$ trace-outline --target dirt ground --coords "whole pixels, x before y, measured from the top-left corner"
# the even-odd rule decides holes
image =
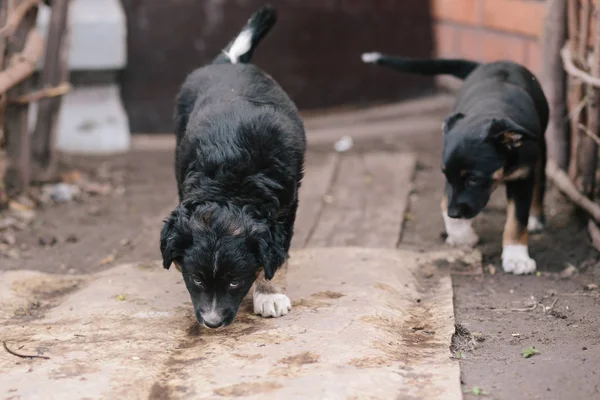
[[[502,192],[500,188],[491,203],[477,221],[476,227],[481,237],[480,248],[484,255],[484,274],[477,276],[454,276],[455,310],[458,325],[454,353],[460,359],[462,378],[466,400],[484,392],[490,399],[583,399],[600,398],[600,292],[586,289],[586,285],[600,284],[600,257],[590,246],[587,231],[573,209],[553,188],[547,196],[547,231],[531,238],[531,252],[541,272],[538,276],[515,276],[503,274],[500,263],[500,245],[504,216]],[[64,160],[66,170],[73,168],[83,172],[92,180],[109,184],[113,190],[107,195],[87,195],[78,201],[49,206],[28,217],[32,221],[13,234],[0,230],[0,261],[2,269],[30,269],[56,273],[78,274],[109,267],[115,263],[159,259],[158,234],[160,223],[174,204],[175,194],[171,151],[135,151],[127,155],[108,158],[70,158]],[[388,150],[405,150],[417,153],[419,162],[400,247],[425,251],[443,247],[443,223],[438,209],[443,179],[439,171],[440,138],[438,130],[426,134],[363,140],[351,151]],[[521,351],[532,346],[540,352],[527,359],[522,356]],[[559,275],[569,264],[575,267],[574,273],[566,278]],[[331,146],[315,146],[310,152],[331,151]]]

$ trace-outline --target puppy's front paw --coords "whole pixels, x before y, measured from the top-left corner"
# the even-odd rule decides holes
[[[267,293],[255,292],[253,297],[254,313],[262,316],[263,317],[279,317],[288,313],[292,307],[290,299],[287,295],[280,293]]]
[[[446,244],[455,247],[474,247],[478,243],[479,239],[478,235],[472,229],[469,231],[465,231],[458,235],[455,233],[452,235],[448,233],[448,237],[446,239]]]
[[[523,245],[507,245],[503,247],[502,258],[502,265],[505,272],[517,275],[531,274],[536,271],[536,262],[529,257],[527,246]]]
[[[472,220],[468,219],[456,219],[448,217],[446,213],[443,214],[445,227],[448,235],[446,239],[446,243],[451,246],[458,247],[474,247],[480,239],[472,227]]]
[[[544,224],[542,220],[538,217],[534,216],[529,216],[528,221],[528,231],[532,233],[536,233],[541,232],[544,228]]]

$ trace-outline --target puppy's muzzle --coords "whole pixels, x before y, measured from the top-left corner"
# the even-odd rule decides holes
[[[465,203],[459,203],[455,206],[451,207],[448,208],[447,212],[449,217],[458,219],[459,218],[472,218],[474,213],[474,211],[471,206]]]

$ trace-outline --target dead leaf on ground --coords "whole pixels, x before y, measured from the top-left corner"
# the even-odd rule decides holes
[[[584,286],[584,290],[591,291],[599,289],[597,284],[587,284],[585,285]]]
[[[105,265],[114,262],[115,258],[115,255],[113,254],[111,254],[100,261],[100,265]]]

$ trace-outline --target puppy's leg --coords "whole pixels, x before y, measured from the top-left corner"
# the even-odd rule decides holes
[[[530,207],[532,203],[535,181],[533,178],[519,181],[509,182],[506,183],[507,200],[507,218],[503,234],[502,266],[505,272],[518,275],[525,274],[530,274],[536,271],[536,262],[529,257],[528,248],[528,229],[527,231]]]
[[[545,163],[540,159],[536,165],[534,186],[533,191],[533,195],[528,223],[528,232],[539,232],[543,230],[544,226],[544,200],[546,180],[545,167]]]
[[[267,281],[261,272],[254,284],[253,305],[254,303],[254,313],[266,317],[279,317],[288,313],[292,309],[290,298],[285,294],[286,278],[288,266],[287,260],[277,271],[272,281]]]
[[[254,312],[264,317],[278,317],[287,314],[291,309],[291,301],[285,293],[288,264],[287,259],[284,264],[277,271],[272,281],[267,281],[262,274],[257,278],[255,283],[254,296]],[[283,246],[286,254],[288,254],[293,234],[293,229],[298,206],[298,198],[296,196],[284,221],[285,239]]]
[[[472,227],[472,219],[455,219],[448,216],[447,212],[449,185],[450,184],[446,183],[445,193],[444,193],[441,204],[441,209],[447,235],[446,242],[448,245],[455,246],[464,246],[471,247],[475,246],[479,239],[478,235],[475,232]]]

